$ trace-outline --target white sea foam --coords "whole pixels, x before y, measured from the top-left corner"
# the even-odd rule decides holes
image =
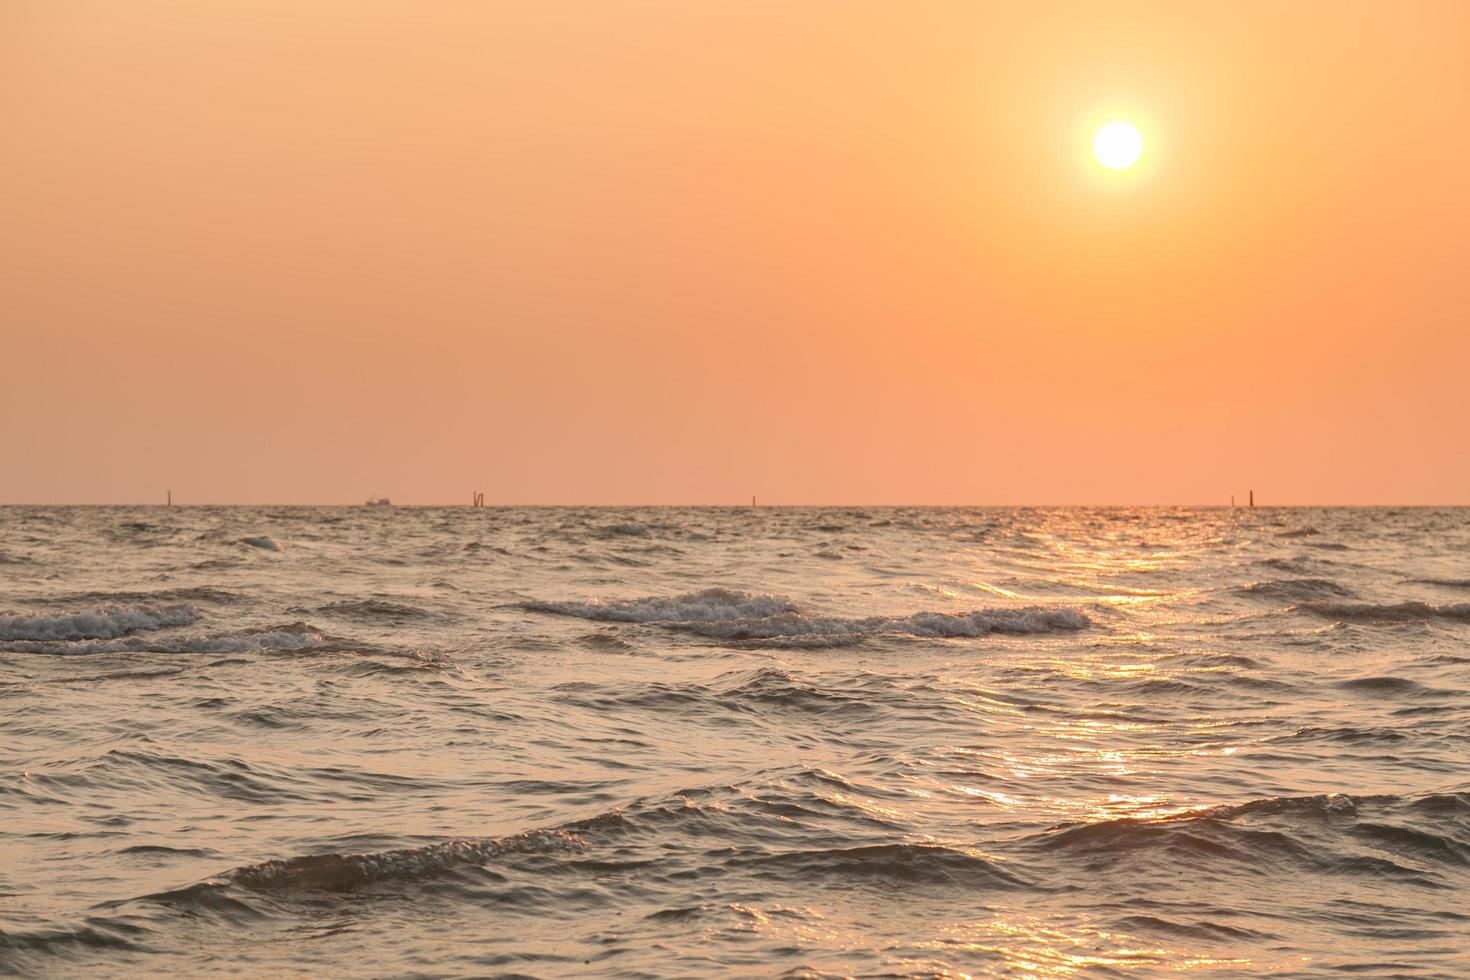
[[[529,603],[526,608],[536,611],[603,621],[685,623],[703,621],[725,621],[735,619],[763,618],[796,611],[796,606],[788,599],[767,594],[753,594],[719,587],[672,597],[652,597],[618,601],[557,602]]]
[[[1020,607],[983,609],[960,613],[923,611],[900,617],[825,617],[804,615],[789,598],[715,588],[668,598],[652,597],[620,601],[528,603],[527,609],[596,620],[651,623],[712,638],[743,641],[772,641],[778,644],[835,645],[855,642],[878,633],[934,638],[981,637],[992,634],[1036,634],[1083,629],[1091,624],[1087,616],[1075,608]]]
[[[192,604],[146,605],[113,605],[82,612],[32,616],[0,615],[0,641],[54,641],[105,640],[133,633],[191,624],[199,619],[199,611]]]

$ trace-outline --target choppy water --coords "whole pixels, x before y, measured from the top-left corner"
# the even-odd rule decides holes
[[[1470,975],[1470,518],[1466,510],[11,509],[0,514],[0,972],[618,975],[1153,975],[1173,973],[1450,977]]]

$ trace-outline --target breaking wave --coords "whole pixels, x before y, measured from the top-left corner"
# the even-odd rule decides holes
[[[605,621],[643,623],[683,623],[769,617],[797,611],[791,600],[769,595],[760,595],[719,588],[712,588],[669,598],[652,597],[610,602],[598,599],[582,602],[531,602],[524,605],[527,610]]]
[[[28,616],[10,615],[0,616],[0,641],[59,641],[104,640],[141,632],[191,624],[199,619],[200,613],[193,605],[182,603],[167,605],[107,606],[84,612]]]
[[[901,617],[825,617],[804,615],[793,601],[784,597],[715,588],[669,598],[651,597],[625,601],[537,602],[523,604],[527,610],[597,620],[653,624],[714,639],[800,645],[843,645],[857,642],[872,635],[891,634],[930,638],[975,638],[994,634],[1037,634],[1085,629],[1092,621],[1075,608],[1016,607],[983,609],[963,613],[921,612]]]

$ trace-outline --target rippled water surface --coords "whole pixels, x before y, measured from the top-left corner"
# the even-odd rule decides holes
[[[1470,971],[1470,512],[1461,510],[37,509],[0,508],[0,972],[101,975],[220,972],[405,975],[906,975],[1149,976],[1172,973],[1464,977]]]

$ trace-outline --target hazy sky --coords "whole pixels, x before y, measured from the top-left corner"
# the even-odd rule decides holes
[[[700,0],[0,0],[0,502],[183,502],[467,502],[477,489],[496,503],[819,503],[1223,503],[1253,487],[1267,503],[1470,503],[1470,3],[1037,3]],[[1146,142],[1142,163],[1123,174],[1102,170],[1089,155],[1093,130],[1114,116],[1133,120]]]

